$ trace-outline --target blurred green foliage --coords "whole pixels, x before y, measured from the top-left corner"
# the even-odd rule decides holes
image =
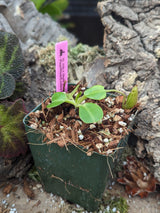
[[[57,19],[62,16],[64,10],[68,7],[69,3],[69,1],[67,0],[56,0],[52,1],[40,0],[31,0],[35,5],[38,11],[44,14],[44,13],[48,13],[53,19]]]
[[[25,130],[24,132],[23,118],[26,114],[23,100],[22,99],[18,99],[13,103],[7,102],[0,104],[0,157],[9,158],[17,157],[21,154],[25,154],[28,148],[26,141]]]

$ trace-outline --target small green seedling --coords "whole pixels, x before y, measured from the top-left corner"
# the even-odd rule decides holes
[[[86,102],[86,99],[101,100],[105,98],[106,98],[107,93],[112,92],[120,93],[120,94],[124,96],[123,101],[122,107],[126,109],[132,108],[137,102],[138,95],[138,91],[137,86],[134,87],[128,96],[126,101],[126,95],[123,93],[119,91],[113,89],[109,90],[103,89],[105,88],[101,85],[96,85],[90,88],[85,90],[84,94],[82,96],[82,92],[77,92],[80,85],[77,85],[73,91],[71,93],[59,92],[54,93],[52,97],[52,102],[46,107],[49,108],[56,107],[64,103],[68,103],[73,105],[76,107],[74,108],[79,108],[79,115],[81,120],[86,123],[95,123],[103,119],[103,112],[102,108],[98,105],[94,103],[92,103]]]

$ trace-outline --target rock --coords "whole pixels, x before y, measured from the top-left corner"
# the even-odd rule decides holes
[[[160,61],[159,57],[160,45],[160,21],[159,17],[160,11],[160,4],[159,0],[145,1],[146,0],[137,1],[123,0],[121,1],[112,0],[108,1],[103,1],[99,2],[97,7],[104,27],[104,48],[108,62],[107,67],[103,67],[103,73],[106,77],[106,82],[102,81],[103,84],[108,88],[115,88],[127,93],[136,83],[138,85],[139,93],[139,100],[143,108],[143,110],[138,114],[137,121],[137,129],[135,130],[135,134],[139,139],[138,146],[146,150],[142,150],[148,154],[142,155],[141,152],[137,146],[137,155],[143,157],[147,157],[154,160],[152,166],[154,169],[154,176],[160,181],[160,129],[160,83]],[[143,142],[142,146],[139,145]]]
[[[22,48],[23,52],[28,50],[31,46],[36,45],[46,46],[49,42],[56,41],[62,37],[66,37],[72,44],[76,44],[76,39],[73,35],[69,33],[56,22],[52,19],[50,17],[48,14],[44,14],[39,13],[32,2],[28,0],[1,0],[0,3],[0,8],[1,18],[3,15],[3,19],[0,19],[0,22],[1,30],[10,32],[14,32],[22,43]]]
[[[7,179],[16,178],[18,179],[21,178],[26,175],[26,174],[33,164],[33,162],[32,158],[31,153],[28,153],[24,156],[20,156],[15,158],[9,159],[5,159],[1,157],[0,158],[0,182],[2,181],[6,181]]]

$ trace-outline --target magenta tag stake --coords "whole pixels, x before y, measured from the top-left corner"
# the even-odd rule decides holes
[[[63,91],[67,92],[68,90],[68,41],[61,41],[63,42],[56,43],[55,48],[55,55],[56,73],[56,92],[63,92]]]

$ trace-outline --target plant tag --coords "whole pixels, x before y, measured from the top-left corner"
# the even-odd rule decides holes
[[[68,90],[68,41],[61,41],[63,42],[56,43],[55,48],[55,55],[56,73],[56,92],[63,92],[63,91],[67,92]]]

